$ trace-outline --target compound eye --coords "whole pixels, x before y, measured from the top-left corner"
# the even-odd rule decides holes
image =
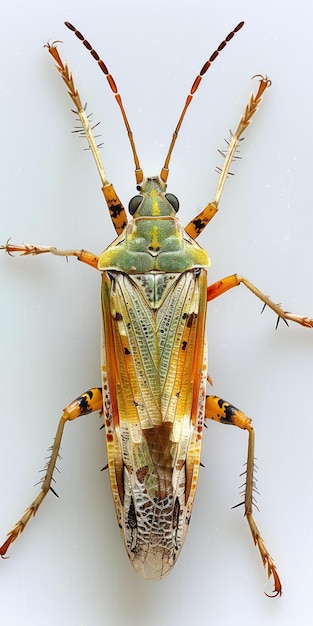
[[[133,215],[134,215],[141,203],[143,199],[143,196],[141,195],[136,195],[130,200],[128,208],[130,214]]]
[[[166,193],[165,196],[165,197],[167,200],[171,205],[175,212],[178,212],[179,208],[179,203],[178,199],[175,195],[170,193]]]

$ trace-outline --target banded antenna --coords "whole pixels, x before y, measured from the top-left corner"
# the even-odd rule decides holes
[[[98,64],[101,70],[105,75],[111,90],[120,109],[127,132],[133,155],[135,166],[135,173],[137,186],[142,183],[144,176],[142,171],[137,153],[132,131],[125,111],[124,106],[115,81],[104,62],[89,42],[71,23],[65,21],[65,25],[71,30],[87,49]],[[192,100],[194,95],[198,88],[204,75],[220,53],[231,40],[234,36],[243,26],[245,22],[241,21],[227,36],[219,45],[205,63],[193,83],[190,92],[187,98],[178,122],[173,134],[169,149],[162,169],[160,173],[161,180],[166,183],[169,172],[169,164],[173,149],[180,129],[187,110]]]

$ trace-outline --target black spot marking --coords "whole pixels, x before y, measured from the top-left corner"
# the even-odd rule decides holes
[[[198,235],[199,235],[204,228],[205,228],[206,224],[203,220],[199,219],[196,219],[192,221],[192,225],[193,224]]]
[[[80,407],[81,414],[87,413],[91,411],[88,398],[85,396],[88,396],[88,393],[86,393],[78,399],[79,409]]]
[[[111,216],[112,219],[116,219],[124,210],[124,206],[120,203],[116,204],[112,204],[109,208]],[[126,225],[126,222],[124,227],[124,225],[123,224],[123,229]]]
[[[235,407],[231,405],[227,404],[226,405],[224,408],[225,412],[225,417],[221,419],[221,422],[227,424],[233,424],[233,417],[236,411]]]
[[[187,327],[191,327],[194,321],[197,317],[197,314],[193,313],[192,312],[189,316],[189,318],[187,322]]]

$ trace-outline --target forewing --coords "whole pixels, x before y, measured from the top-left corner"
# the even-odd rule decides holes
[[[173,524],[175,502],[181,512],[185,504],[190,515],[198,472],[202,430],[206,372],[205,320],[206,302],[206,271],[197,269],[178,274],[127,275],[115,272],[103,273],[102,301],[104,328],[103,388],[107,398],[105,406],[110,476],[118,517],[124,527],[123,517],[131,514],[125,508],[125,491],[137,526],[140,510],[136,508],[136,493],[141,492],[139,502],[145,501],[145,506],[155,506],[154,516],[159,515],[158,528],[166,534],[166,524]],[[172,511],[163,511],[165,505],[158,508],[158,502],[171,502]],[[182,516],[179,517],[180,535],[182,535]],[[172,527],[167,530],[172,541],[173,532]]]

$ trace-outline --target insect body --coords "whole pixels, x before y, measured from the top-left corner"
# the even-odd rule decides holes
[[[206,374],[206,354],[204,341],[208,256],[184,231],[176,217],[175,209],[164,193],[166,185],[158,179],[147,179],[141,187],[141,196],[132,199],[131,206],[139,204],[133,220],[115,242],[99,258],[99,269],[104,269],[102,299],[105,338],[106,351],[104,370],[104,388],[110,390],[106,406],[108,433],[108,451],[111,480],[118,518],[124,530],[124,537],[129,556],[136,570],[146,578],[162,578],[173,566],[188,527],[198,473],[205,398]]]
[[[254,462],[254,432],[250,418],[229,403],[215,396],[206,396],[207,371],[205,330],[207,301],[242,283],[283,319],[293,321],[307,327],[313,327],[313,320],[285,312],[243,277],[233,274],[207,287],[207,270],[210,264],[207,253],[194,241],[216,213],[227,175],[241,136],[253,117],[270,82],[262,76],[256,95],[252,95],[228,145],[213,201],[184,229],[177,218],[178,202],[176,197],[165,192],[170,158],[183,118],[202,77],[220,52],[244,23],[239,24],[217,48],[194,81],[175,131],[160,177],[144,178],[125,111],[113,77],[94,49],[71,24],[66,23],[89,50],[106,76],[123,116],[134,157],[138,194],[128,203],[132,219],[128,224],[125,212],[112,184],[107,180],[89,121],[67,65],[63,63],[55,44],[48,48],[66,85],[95,160],[102,183],[102,188],[118,237],[99,257],[85,250],[59,250],[53,247],[7,244],[1,247],[9,253],[17,252],[35,255],[46,253],[63,256],[74,256],[102,273],[103,344],[102,349],[102,388],[96,387],[88,390],[67,406],[60,420],[50,458],[40,492],[9,534],[0,551],[2,557],[38,509],[51,485],[65,423],[96,410],[103,411],[106,430],[109,474],[118,522],[129,557],[136,571],[146,579],[161,579],[172,569],[183,544],[189,524],[199,472],[202,432],[205,418],[236,426],[248,431],[248,452],[244,504],[244,510],[254,541],[258,548],[264,565],[274,581],[274,595],[281,594],[281,583],[273,560],[266,548],[253,516]]]

